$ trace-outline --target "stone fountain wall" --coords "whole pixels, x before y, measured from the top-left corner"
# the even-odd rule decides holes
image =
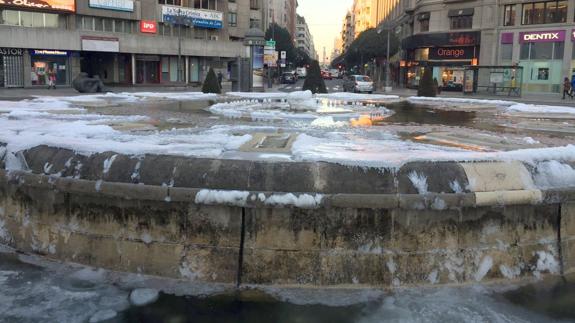
[[[82,156],[65,149],[38,147],[13,157],[25,165],[26,170],[6,171],[4,163],[0,165],[0,242],[24,252],[42,254],[49,258],[117,270],[199,281],[236,285],[257,284],[268,285],[388,287],[416,285],[484,282],[575,272],[575,189],[541,191],[532,186],[530,180],[533,170],[520,163],[411,163],[397,169],[362,168],[322,163],[285,163],[199,159],[151,155],[134,157],[108,153]],[[237,199],[220,198],[234,189]],[[197,198],[209,194],[216,198]]]

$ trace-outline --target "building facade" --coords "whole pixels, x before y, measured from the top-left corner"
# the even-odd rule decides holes
[[[348,11],[345,17],[344,17],[341,34],[342,48],[342,52],[344,52],[348,50],[355,37],[354,18],[353,11]]]
[[[312,59],[317,59],[317,54],[314,43],[313,38],[310,32],[307,24],[304,17],[297,15],[296,36],[296,47],[306,52],[308,56]]]
[[[270,24],[275,23],[289,31],[295,41],[296,34],[297,16],[296,12],[297,8],[297,0],[262,0],[264,9],[264,21],[265,31]]]
[[[10,0],[4,0],[0,5],[0,87],[15,87],[46,86],[48,73],[55,72],[58,85],[70,85],[73,78],[81,72],[99,76],[107,84],[160,84],[201,82],[210,66],[225,72],[232,60],[239,56],[244,57],[248,55],[242,39],[251,25],[259,25],[263,17],[259,0],[44,0],[39,2]]]

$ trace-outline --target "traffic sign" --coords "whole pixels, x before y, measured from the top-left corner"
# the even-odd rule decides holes
[[[274,47],[274,49],[276,45],[276,41],[272,40],[268,40],[268,42],[267,40],[265,46],[270,47]]]

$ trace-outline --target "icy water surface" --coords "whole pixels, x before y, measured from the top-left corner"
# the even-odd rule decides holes
[[[122,274],[51,262],[38,257],[18,255],[5,248],[0,250],[0,322],[162,322],[171,323],[188,322],[201,323],[222,322],[255,323],[273,322],[280,323],[319,322],[336,323],[407,322],[566,322],[575,321],[575,285],[558,279],[535,283],[518,288],[511,286],[502,287],[482,286],[417,288],[392,291],[370,290],[321,290],[264,288],[260,290],[246,287],[239,291],[220,286],[203,286],[172,280],[147,277],[133,274]],[[151,297],[139,297],[140,306],[134,305],[133,292],[134,288],[153,288]],[[166,290],[158,295],[153,292],[159,289]]]

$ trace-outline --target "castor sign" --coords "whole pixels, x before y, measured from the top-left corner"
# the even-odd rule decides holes
[[[432,60],[461,59],[472,59],[474,56],[474,46],[468,46],[466,47],[437,47],[429,49],[429,59]]]
[[[0,0],[0,7],[6,6],[13,7],[35,9],[50,11],[58,11],[75,12],[75,0]]]

